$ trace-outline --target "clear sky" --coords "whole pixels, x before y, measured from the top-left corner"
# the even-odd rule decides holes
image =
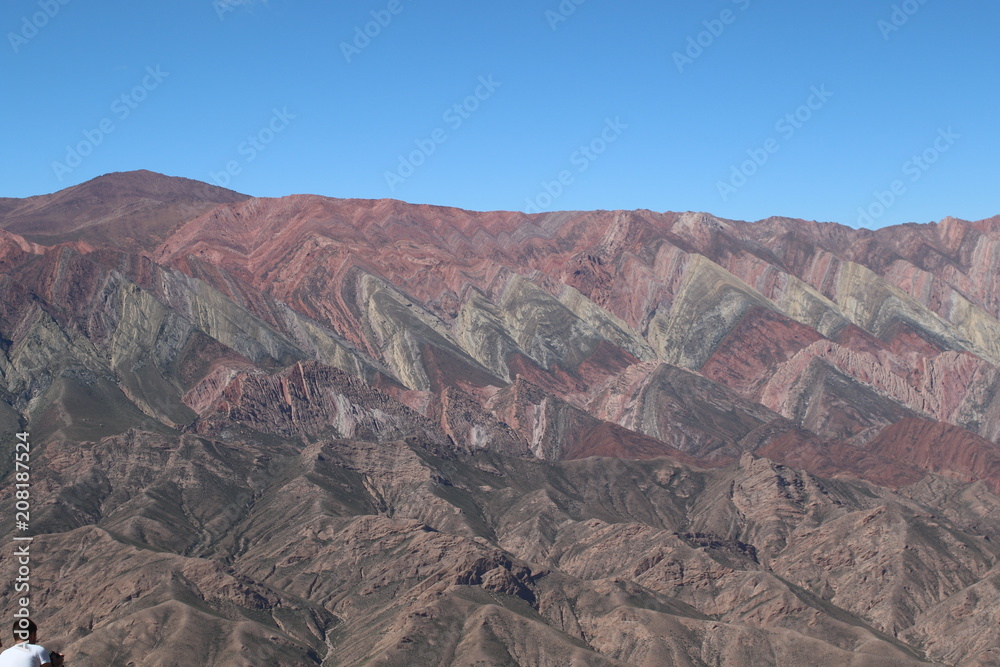
[[[965,0],[715,0],[512,0],[488,3],[465,0],[177,0],[170,2],[55,0],[6,0],[0,7],[0,128],[0,196],[21,197],[52,192],[108,172],[143,168],[220,184],[259,197],[309,193],[339,197],[390,198],[482,210],[647,209],[706,211],[725,218],[752,220],[778,215],[873,227],[954,216],[973,220],[1000,214],[998,111],[1000,107],[1000,3]]]

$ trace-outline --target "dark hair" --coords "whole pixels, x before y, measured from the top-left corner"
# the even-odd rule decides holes
[[[35,623],[28,618],[19,618],[13,622],[13,638],[21,640],[27,639],[27,635],[37,632],[37,627]]]

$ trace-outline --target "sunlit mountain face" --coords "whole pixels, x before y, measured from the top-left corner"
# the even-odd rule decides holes
[[[1000,664],[1000,566],[1000,218],[865,230],[777,217],[749,224],[698,213],[599,211],[533,215],[306,196],[262,200],[190,180],[132,171],[108,175],[49,196],[0,200],[0,437],[6,446],[0,504],[4,533],[31,535],[31,609],[49,644],[79,664],[348,665],[837,665]],[[19,433],[30,436],[30,530],[18,532],[14,448]],[[13,546],[0,556],[3,619],[18,610]]]

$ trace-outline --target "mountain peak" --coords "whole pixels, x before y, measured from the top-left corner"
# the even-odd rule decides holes
[[[218,205],[234,203],[249,199],[246,195],[190,179],[169,176],[146,170],[106,174],[48,195],[6,200],[0,208],[0,228],[17,233],[32,241],[47,244],[78,240],[84,237],[90,242],[146,249],[153,247],[181,223]]]
[[[156,199],[175,198],[183,198],[198,201],[209,201],[219,203],[229,203],[246,199],[247,195],[206,183],[182,177],[175,177],[144,169],[140,170],[108,173],[53,194],[58,195],[65,193],[84,193],[117,197],[148,197]]]

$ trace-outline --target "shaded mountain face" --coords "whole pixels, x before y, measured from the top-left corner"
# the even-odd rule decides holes
[[[1000,664],[1000,444],[1000,219],[865,230],[786,219],[741,223],[691,213],[593,212],[529,215],[302,196],[260,200],[188,180],[135,172],[109,175],[46,197],[0,200],[0,438],[31,432],[32,605],[48,642],[84,664],[345,665]],[[14,533],[15,475],[13,456],[0,463],[0,525]],[[2,576],[0,601],[5,619],[16,610],[13,577]],[[13,549],[0,551],[0,572],[14,572]]]

